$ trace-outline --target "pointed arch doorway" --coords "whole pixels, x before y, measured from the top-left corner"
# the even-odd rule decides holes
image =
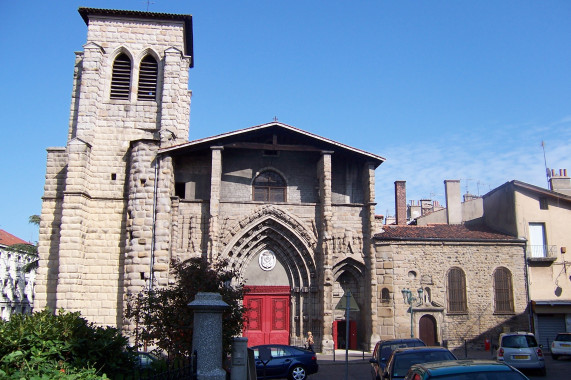
[[[419,337],[425,344],[429,346],[433,346],[437,345],[437,324],[435,318],[431,315],[426,314],[421,317],[419,321]]]
[[[246,286],[247,293],[244,298],[244,305],[247,309],[246,314],[246,322],[243,335],[248,338],[248,346],[254,346],[264,344],[282,344],[289,345],[290,323],[290,290],[289,286]]]
[[[274,206],[264,206],[256,212],[237,223],[234,234],[230,235],[222,256],[228,258],[230,266],[237,270],[244,284],[244,288],[248,291],[244,297],[244,305],[247,309],[243,335],[248,338],[248,346],[263,344],[299,344],[303,341],[305,332],[316,318],[316,287],[314,281],[317,270],[312,255],[315,242],[310,233],[293,216]],[[315,340],[319,342],[319,331],[314,331]]]

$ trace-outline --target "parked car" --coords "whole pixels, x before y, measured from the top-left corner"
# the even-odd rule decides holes
[[[537,369],[543,377],[546,373],[545,361],[542,350],[535,337],[532,333],[523,332],[500,333],[499,344],[497,351],[497,361],[505,363],[519,369]]]
[[[434,362],[416,364],[411,367],[404,380],[426,380],[430,379],[447,380],[524,380],[528,378],[516,369],[506,364],[490,360],[450,360],[446,361]]]
[[[371,370],[372,380],[381,380],[387,361],[394,350],[398,348],[415,347],[427,346],[422,340],[414,338],[409,339],[393,339],[381,341],[378,341],[375,346],[372,357],[369,361],[371,364]]]
[[[312,351],[299,347],[272,344],[250,347],[254,352],[256,367],[257,379],[284,378],[288,378],[291,380],[304,380],[310,375],[318,372],[318,366],[316,354]]]
[[[153,365],[159,361],[158,357],[150,353],[141,351],[139,351],[135,353],[135,358],[136,366],[141,369],[148,369],[153,367]]]
[[[551,354],[553,359],[556,360],[562,355],[571,355],[571,333],[559,333],[551,344]]]
[[[447,349],[443,347],[428,347],[399,348],[392,352],[382,377],[390,380],[397,379],[404,379],[412,365],[422,363],[449,360],[457,360],[457,358]]]

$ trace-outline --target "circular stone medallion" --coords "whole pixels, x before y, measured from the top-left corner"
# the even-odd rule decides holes
[[[265,250],[260,253],[259,258],[259,265],[261,269],[265,271],[269,271],[273,269],[275,267],[276,263],[276,258],[274,253],[270,250]]]

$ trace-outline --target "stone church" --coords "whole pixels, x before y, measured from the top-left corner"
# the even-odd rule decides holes
[[[170,260],[203,257],[211,261],[227,259],[249,290],[245,299],[249,321],[244,333],[251,345],[268,342],[301,345],[308,330],[314,333],[317,350],[326,351],[337,348],[369,349],[380,338],[406,337],[422,320],[423,315],[408,307],[400,297],[402,289],[414,285],[428,287],[426,280],[435,272],[432,291],[439,302],[425,301],[422,307],[432,326],[432,339],[442,342],[454,327],[447,314],[445,270],[448,266],[474,265],[461,259],[463,247],[441,250],[447,243],[427,237],[438,250],[433,252],[416,237],[413,249],[406,241],[408,233],[381,235],[381,222],[375,215],[375,170],[385,159],[277,121],[189,142],[189,118],[190,112],[189,69],[194,66],[192,16],[186,15],[82,8],[78,10],[87,26],[87,41],[82,51],[76,53],[67,147],[48,148],[46,178],[41,217],[39,248],[40,264],[36,285],[35,308],[77,310],[94,323],[128,328],[123,319],[126,296],[150,287],[168,285]],[[469,255],[484,266],[491,261],[477,258],[478,244],[485,244],[494,265],[508,265],[516,281],[520,281],[521,242],[494,235],[494,239],[472,238]],[[519,297],[515,308],[489,322],[494,327],[521,311]],[[346,322],[341,302],[350,291],[354,308]],[[475,279],[466,299],[467,311],[472,297],[482,298]],[[459,324],[474,325],[462,310],[453,317]],[[496,243],[501,242],[504,254],[497,256]],[[433,265],[421,259],[438,255]],[[344,332],[348,326],[351,334],[347,343]],[[483,268],[486,277],[493,269]],[[418,272],[418,280],[410,276]]]
[[[361,311],[351,313],[361,340],[372,333],[371,311],[373,307],[369,273],[373,234],[375,230],[375,170],[385,159],[279,122],[274,122],[189,142],[189,120],[191,93],[188,89],[189,70],[193,65],[192,16],[83,8],[78,9],[87,26],[87,42],[76,56],[67,147],[49,148],[40,237],[41,267],[37,284],[36,308],[80,310],[85,317],[98,323],[122,326],[125,296],[147,287],[168,285],[170,259],[202,256],[211,260],[228,259],[250,290],[244,301],[251,310],[246,334],[252,343],[275,342],[301,344],[304,335],[311,330],[320,344],[333,345],[332,325],[344,311],[335,309],[346,290],[351,290]]]

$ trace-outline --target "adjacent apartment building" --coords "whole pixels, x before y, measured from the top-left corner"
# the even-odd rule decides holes
[[[9,249],[15,245],[29,245],[29,243],[3,230],[0,230],[0,284],[1,288],[0,297],[0,318],[9,320],[12,314],[17,313],[29,313],[32,311],[34,299],[34,284],[36,273],[36,268],[27,268],[34,258],[17,250]]]
[[[538,337],[545,348],[558,332],[571,331],[571,258],[567,250],[571,245],[571,185],[567,170],[551,171],[549,190],[515,180],[506,183],[483,196],[483,215],[486,225],[503,232],[526,240],[525,260],[528,282],[530,308],[532,320],[532,330]]]

